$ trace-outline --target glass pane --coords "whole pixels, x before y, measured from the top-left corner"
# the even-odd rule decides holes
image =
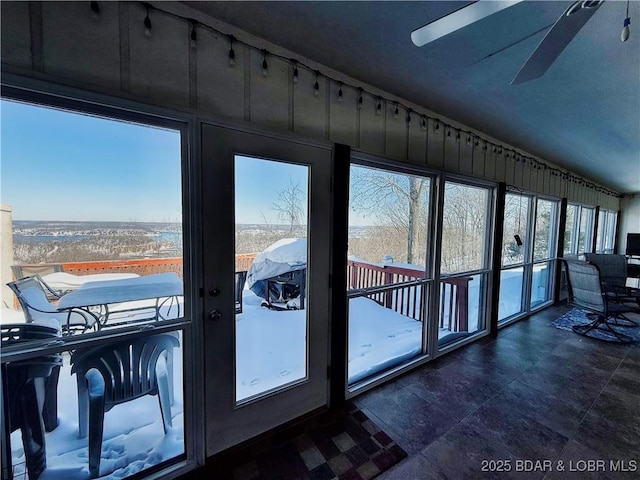
[[[525,243],[528,242],[527,224],[530,197],[508,193],[505,200],[504,227],[504,232],[502,254],[502,265],[510,265],[524,262],[524,256],[526,249]]]
[[[431,182],[429,178],[422,177],[372,168],[352,165],[350,172],[349,227],[349,288],[363,288],[400,282],[418,278],[425,278],[427,246],[427,234],[429,222],[429,203]]]
[[[607,214],[607,218],[605,235],[604,244],[604,253],[613,253],[614,248],[615,244],[615,235],[617,223],[617,213],[609,211]]]
[[[183,266],[181,164],[181,135],[178,131],[2,100],[2,183],[3,225],[10,225],[14,235],[2,237],[2,259],[10,259],[2,271],[2,284],[38,274],[41,279],[14,282],[14,291],[4,288],[2,322],[31,321],[61,327],[63,334],[104,333],[139,322],[154,322],[184,315],[182,274]]]
[[[3,364],[3,377],[7,379],[8,389],[4,392],[10,430],[10,447],[13,478],[37,478],[40,471],[45,469],[40,478],[87,479],[90,475],[102,478],[123,478],[180,456],[185,453],[183,404],[183,339],[180,331],[121,340],[105,345],[60,352]],[[33,324],[21,324],[25,328],[20,333],[23,337],[34,334]],[[94,401],[89,402],[89,395],[98,401],[105,400],[104,409],[93,407]],[[145,373],[144,381],[133,383],[132,379],[141,372]],[[113,391],[111,385],[122,381],[125,388]],[[139,355],[143,351],[156,351],[154,355]],[[38,400],[44,400],[44,407],[38,407]]]
[[[553,240],[554,236],[553,231],[555,216],[555,212],[557,203],[548,200],[538,199],[535,224],[535,233],[533,257],[534,261],[552,258],[554,256],[555,248]]]
[[[348,379],[349,385],[403,363],[422,353],[422,341],[424,320],[423,315],[427,284],[422,284],[415,286],[389,286],[381,292],[374,292],[349,299]]]
[[[352,384],[372,375],[401,364],[422,352],[423,325],[428,287],[426,283],[408,286],[401,283],[426,279],[427,236],[430,211],[429,205],[431,182],[429,178],[355,165],[350,168],[349,231],[347,289],[352,292],[349,309],[348,383]]]
[[[308,232],[309,167],[263,159],[235,155],[235,205],[236,271],[235,275],[236,295],[236,401],[243,401],[291,384],[306,378],[308,369],[307,361],[308,307],[306,284],[307,280]]]
[[[524,267],[518,267],[516,268],[502,270],[500,276],[500,294],[498,316],[499,322],[523,311]]]
[[[481,269],[485,267],[488,209],[489,190],[483,188],[447,182],[445,186],[445,193],[443,219],[441,269],[441,273],[454,273]]]
[[[485,293],[486,274],[479,274],[470,276],[443,278],[441,283],[438,340],[440,348],[465,338],[479,331],[484,330],[483,317]]]
[[[607,217],[607,212],[604,210],[600,210],[598,216],[598,225],[596,241],[596,253],[603,253],[604,251],[605,236]]]
[[[533,265],[532,277],[531,300],[531,309],[546,302],[551,299],[551,288],[552,268],[553,262],[537,263]]]
[[[576,254],[577,252],[575,247],[576,243],[575,238],[577,236],[576,232],[576,228],[575,221],[577,216],[577,212],[578,206],[569,204],[566,211],[566,220],[564,236],[564,245],[563,252],[565,255]]]
[[[580,216],[579,233],[577,252],[579,254],[592,251],[593,226],[594,216],[594,210],[589,208],[582,207]]]

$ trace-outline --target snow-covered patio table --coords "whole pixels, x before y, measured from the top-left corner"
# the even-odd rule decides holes
[[[180,316],[180,303],[178,297],[183,296],[183,282],[176,273],[164,273],[124,279],[87,282],[78,289],[61,297],[57,306],[60,311],[71,311],[71,309],[82,309],[94,317],[98,322],[99,328],[103,328],[114,314],[118,314],[118,319],[123,320],[122,314],[137,312],[150,308],[154,309],[154,320],[167,319],[175,302],[176,316]],[[144,300],[153,300],[153,305],[133,303],[127,306],[127,302],[137,302]],[[161,307],[167,307],[165,313],[161,313]],[[91,307],[99,307],[98,311]],[[136,321],[133,317],[130,321]],[[118,306],[114,310],[114,305]]]

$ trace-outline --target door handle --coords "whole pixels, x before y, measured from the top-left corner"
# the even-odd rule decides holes
[[[220,312],[216,309],[211,309],[210,311],[209,309],[208,315],[209,319],[213,321],[217,321],[221,319],[222,316]]]

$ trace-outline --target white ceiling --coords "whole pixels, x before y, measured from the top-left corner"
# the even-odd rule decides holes
[[[420,48],[411,43],[411,31],[472,2],[339,2],[184,2],[200,11],[339,71],[432,110],[623,193],[640,192],[640,27],[640,1],[631,1],[631,38],[625,43],[619,41],[627,2],[608,0],[599,8],[543,77],[512,87],[511,81],[554,22],[572,2],[528,1],[516,5]]]

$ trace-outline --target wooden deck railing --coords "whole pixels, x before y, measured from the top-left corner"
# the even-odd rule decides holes
[[[347,265],[348,290],[362,290],[373,289],[370,295],[365,295],[381,305],[418,321],[423,321],[423,302],[425,298],[425,284],[401,286],[397,284],[425,279],[425,272],[420,270],[392,265],[378,265],[348,260]],[[461,332],[468,331],[468,284],[472,277],[442,278],[440,293],[440,312],[439,324],[440,328],[455,332]],[[385,289],[375,288],[383,286],[389,286]]]
[[[83,275],[107,273],[134,273],[141,276],[162,273],[173,272],[178,274],[182,279],[183,273],[183,257],[172,257],[170,258],[136,259],[126,260],[91,261],[75,262],[66,262],[56,265],[62,266],[62,271],[76,275]],[[236,271],[247,271],[257,254],[255,253],[239,254],[235,256]],[[45,264],[39,264],[35,265],[22,265],[27,271],[29,267],[41,267]]]

